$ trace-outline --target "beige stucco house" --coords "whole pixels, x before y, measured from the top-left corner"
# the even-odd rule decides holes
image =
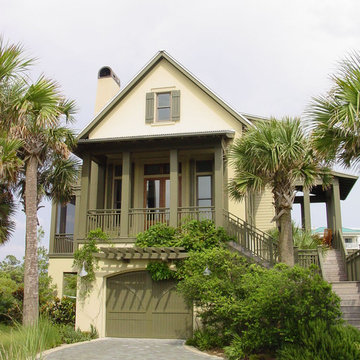
[[[211,218],[219,226],[235,229],[244,229],[253,236],[254,242],[245,246],[268,261],[271,249],[263,247],[264,232],[274,226],[271,221],[274,215],[271,192],[250,195],[240,203],[229,198],[226,191],[227,180],[233,176],[233,170],[226,161],[226,153],[230,144],[257,121],[256,117],[238,113],[216,95],[165,52],[160,51],[125,88],[120,88],[120,81],[108,66],[99,71],[94,120],[80,133],[76,153],[83,161],[80,183],[72,202],[64,206],[54,204],[52,210],[49,272],[58,288],[59,296],[64,295],[63,288],[64,276],[76,272],[73,266],[72,252],[85,241],[88,232],[99,227],[108,233],[114,245],[100,244],[99,265],[92,292],[85,300],[77,299],[76,327],[87,331],[93,324],[102,336],[183,338],[190,335],[194,325],[192,310],[187,308],[175,290],[175,282],[153,282],[145,270],[149,259],[173,260],[184,256],[183,252],[172,249],[142,251],[133,247],[136,235],[158,221],[176,226],[186,218]],[[309,193],[307,198],[296,200],[303,203],[305,221],[309,216]],[[328,198],[340,202],[339,187],[334,187]]]

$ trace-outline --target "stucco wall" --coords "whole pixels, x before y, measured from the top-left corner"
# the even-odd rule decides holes
[[[165,60],[162,60],[124,99],[92,130],[89,136],[90,139],[161,134],[192,132],[219,130],[235,130],[239,129],[240,123],[221,107],[212,99],[181,73]],[[172,90],[180,90],[180,121],[166,125],[162,124],[145,124],[145,98],[147,92],[157,92],[170,91]]]

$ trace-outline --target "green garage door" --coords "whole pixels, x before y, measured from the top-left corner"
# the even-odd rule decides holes
[[[147,271],[139,271],[118,275],[107,279],[106,325],[106,336],[113,337],[176,338],[186,338],[192,335],[192,312],[186,305],[182,297],[176,290],[176,282],[172,280],[158,281],[153,281]]]

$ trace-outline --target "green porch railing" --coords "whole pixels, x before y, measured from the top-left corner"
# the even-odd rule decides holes
[[[169,224],[170,214],[170,208],[133,208],[129,210],[129,231],[130,235],[135,236],[140,232],[147,230],[151,226],[160,223]]]
[[[273,238],[268,234],[260,230],[227,211],[224,211],[224,227],[229,235],[234,237],[236,242],[243,248],[262,260],[268,262],[272,267],[277,261],[278,255],[277,246],[275,243]]]
[[[74,247],[73,234],[55,234],[54,240],[54,244],[53,253],[56,254],[69,254],[73,253]]]
[[[215,213],[214,206],[206,207],[194,206],[191,206],[187,207],[179,207],[178,210],[178,225],[182,225],[185,221],[190,220],[200,220],[198,221],[205,220],[214,220],[214,215]]]
[[[87,233],[98,228],[110,235],[115,237],[120,235],[120,229],[121,209],[97,209],[93,210],[88,210],[87,221]]]
[[[297,251],[297,255],[296,264],[305,268],[307,268],[311,266],[312,265],[316,265],[320,267],[318,250],[316,249],[298,249]]]
[[[347,276],[349,281],[360,281],[360,250],[359,250],[349,255],[346,259],[346,270]]]

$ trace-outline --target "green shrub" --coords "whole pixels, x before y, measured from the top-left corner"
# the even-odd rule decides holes
[[[177,240],[175,237],[176,229],[172,227],[162,223],[157,223],[149,228],[149,229],[137,235],[137,239],[135,245],[141,247],[170,247],[177,246]]]
[[[257,267],[252,267],[252,271],[243,276],[241,285],[243,298],[238,304],[235,300],[234,305],[238,310],[236,319],[243,326],[239,334],[238,345],[246,355],[263,351],[275,351],[288,342],[295,342],[299,335],[299,324],[305,324],[316,319],[322,319],[329,326],[338,323],[341,315],[339,298],[331,289],[331,285],[326,282],[317,274],[315,269],[305,269],[296,266],[291,268],[279,263],[275,268],[268,270]]]
[[[186,344],[192,346],[196,347],[201,350],[207,350],[217,348],[221,348],[224,346],[224,342],[222,338],[218,336],[217,330],[213,328],[207,327],[207,328],[195,330],[192,338],[187,339]]]
[[[209,330],[211,332],[216,331],[217,335],[223,344],[228,344],[231,338],[231,334],[235,332],[238,324],[236,320],[238,310],[234,303],[239,293],[239,286],[242,277],[247,271],[249,264],[245,259],[238,254],[222,248],[214,248],[212,249],[207,249],[202,252],[191,252],[189,257],[178,270],[179,276],[182,280],[178,283],[178,288],[188,303],[193,304],[198,308],[198,315],[201,319],[205,331]],[[209,276],[204,275],[204,271],[206,267],[212,272]]]
[[[345,360],[360,359],[360,331],[353,327],[349,326],[345,326],[341,324],[328,326],[328,322],[318,319],[305,324],[300,324],[298,332],[299,336],[293,344],[286,344],[278,353],[278,360],[326,360],[330,359]]]
[[[64,297],[60,300],[59,298],[55,298],[53,301],[46,304],[41,308],[41,313],[45,315],[55,324],[74,325],[75,323],[76,300],[68,297]]]
[[[88,341],[93,339],[98,338],[98,333],[96,329],[96,328],[91,325],[91,331],[89,332],[84,332],[79,329],[75,330],[73,326],[68,325],[64,325],[59,327],[59,333],[61,337],[63,343],[70,344],[79,342]]]
[[[217,228],[212,220],[204,220],[200,221],[192,220],[186,222],[177,229],[162,223],[159,223],[152,226],[147,230],[137,235],[137,239],[135,245],[141,247],[183,247],[188,251],[200,251],[219,246],[232,239],[226,233],[222,227]]]
[[[195,220],[191,220],[186,222],[181,226],[177,236],[179,240],[178,243],[188,251],[202,251],[206,249],[209,249],[220,246],[231,240],[231,237],[227,235],[226,231],[222,227],[216,228],[214,222],[210,220],[205,220],[199,221]]]

